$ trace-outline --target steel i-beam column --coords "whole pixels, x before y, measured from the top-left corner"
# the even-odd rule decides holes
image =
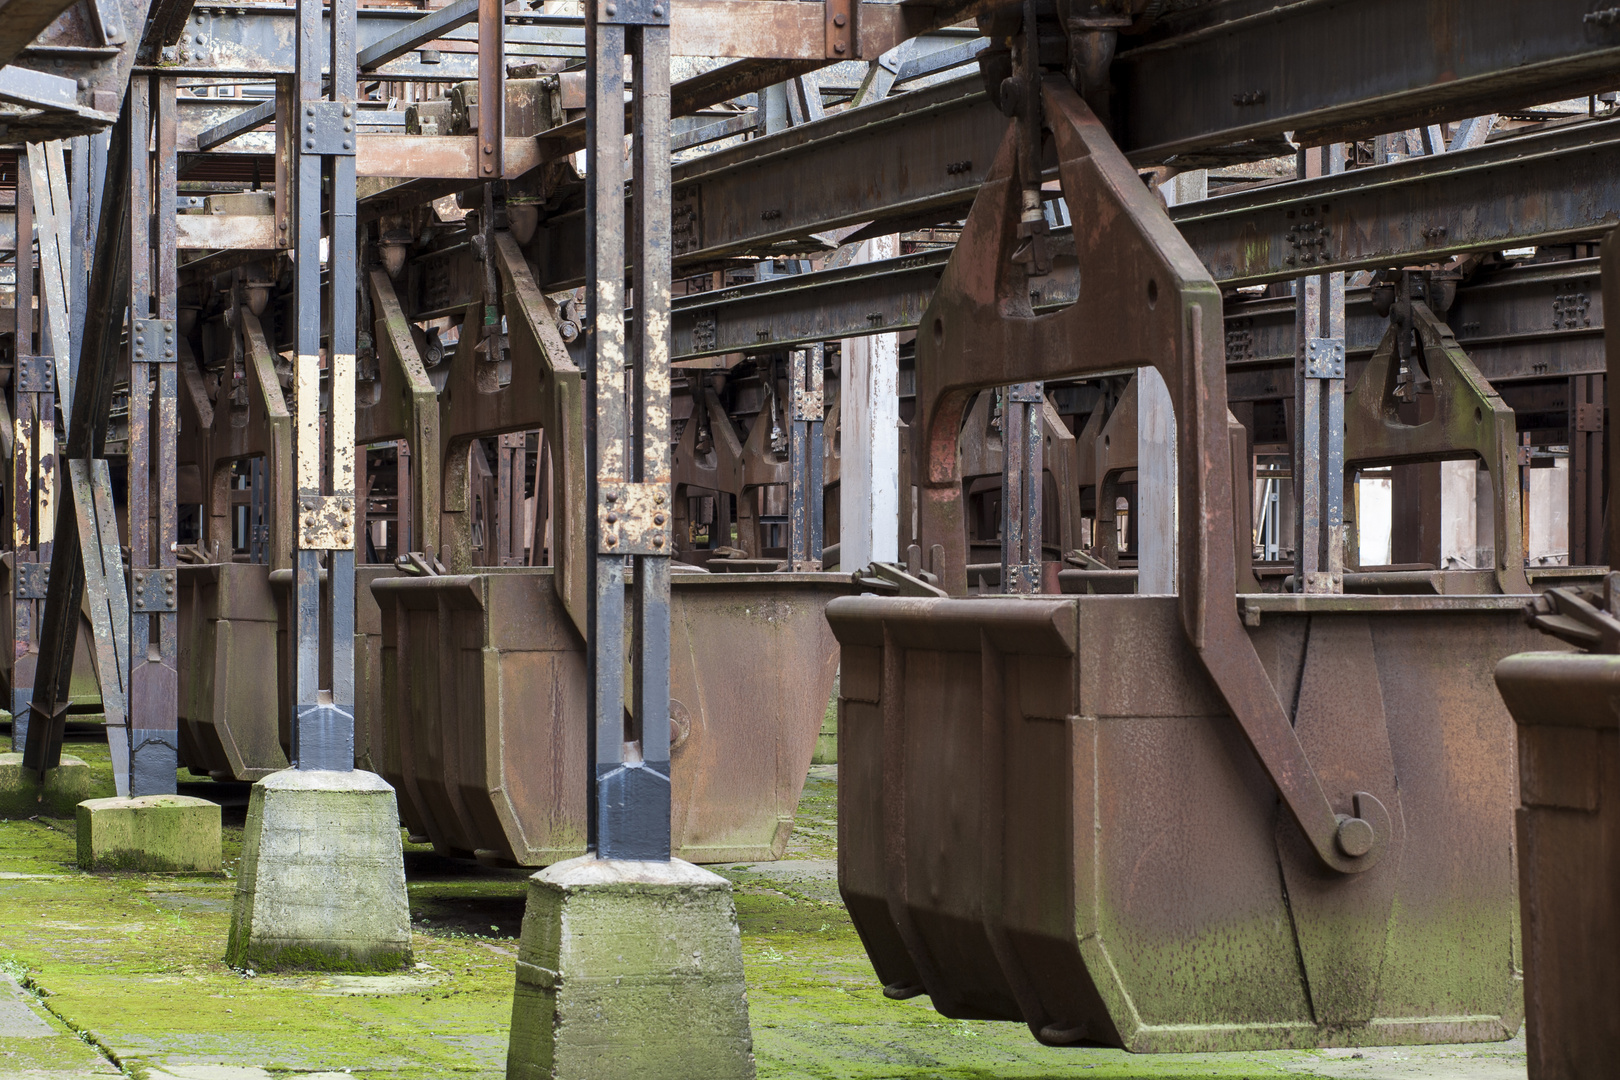
[[[130,237],[131,372],[129,398],[129,531],[131,555],[130,599],[129,746],[130,794],[135,797],[175,793],[178,752],[177,714],[176,499],[176,410],[177,372],[175,231],[176,195],[176,84],[172,78],[136,79],[130,90],[133,105]],[[155,153],[149,160],[146,139],[151,129]]]
[[[657,0],[600,0],[587,20],[588,222],[590,356],[587,455],[592,512],[587,532],[592,551],[588,654],[592,680],[591,713],[591,844],[602,859],[664,861],[670,855],[669,647],[670,460],[669,431],[670,154],[668,5]],[[634,214],[627,237],[624,209],[624,57],[634,61],[633,151]],[[631,721],[624,708],[626,555],[634,571],[630,653],[635,657]],[[635,310],[627,336],[623,312],[627,240]]]
[[[34,356],[33,301],[34,285],[32,188],[27,167],[19,169],[16,208],[15,346],[12,408],[13,454],[10,490],[13,564],[11,597],[13,605],[12,714],[12,749],[21,753],[26,743],[38,650],[36,623],[39,603],[45,596],[46,571],[50,562],[48,552],[35,549],[34,497],[41,490],[36,472],[39,461],[36,444],[42,381],[48,383],[52,365]],[[37,534],[46,546],[50,531],[42,527]]]
[[[1001,508],[1001,592],[1012,594],[1031,594],[1041,591],[1041,500],[1043,469],[1041,411],[1044,406],[1044,385],[1039,382],[1013,384],[1002,391],[1003,480]]]
[[[1293,451],[1297,533],[1295,576],[1298,592],[1342,593],[1345,558],[1344,479],[1345,307],[1343,272],[1307,276],[1296,282],[1296,419]],[[1306,177],[1345,171],[1342,144],[1301,151]],[[1319,220],[1300,223],[1300,256],[1305,263],[1331,257]]]
[[[817,343],[805,348],[793,350],[790,355],[790,452],[789,539],[790,566],[793,572],[820,571],[823,543],[823,491],[824,345]]]
[[[321,0],[299,0],[294,155],[296,477],[299,525],[292,626],[295,645],[295,717],[292,734],[293,763],[298,769],[348,771],[353,767],[354,715],[354,592],[356,531],[355,404],[356,294],[356,107],[353,98],[357,75],[354,0],[334,0],[331,13],[331,97],[322,93]],[[321,686],[320,575],[323,552],[328,562],[330,609],[330,683]],[[326,297],[327,319],[322,320],[322,173],[330,180],[329,292]],[[330,404],[329,423],[321,424],[322,324],[328,328],[326,372]]]

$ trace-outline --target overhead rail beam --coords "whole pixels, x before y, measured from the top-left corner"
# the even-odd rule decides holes
[[[1460,253],[1593,239],[1620,221],[1620,119],[1560,129],[1442,155],[1261,188],[1172,208],[1169,215],[1219,282],[1237,287],[1293,278],[1303,273],[1433,264]],[[676,300],[674,354],[681,358],[914,328],[950,252],[943,250],[804,275],[781,278]],[[1042,304],[1059,305],[1072,300],[1079,273],[1071,260],[1059,259],[1038,286]],[[708,215],[715,205],[706,189],[701,212]],[[676,211],[684,205],[677,169]],[[1054,230],[1059,243],[1070,231]]]
[[[1419,127],[1613,89],[1620,70],[1620,24],[1588,19],[1597,5],[1590,0],[1308,0],[1268,3],[1225,4],[1221,20],[1141,45],[1122,42],[1112,72],[1123,107],[1116,136],[1134,162],[1163,162],[1203,154],[1219,158],[1246,140],[1275,138],[1289,131],[1301,147]],[[1197,92],[1189,92],[1188,72],[1197,72]]]

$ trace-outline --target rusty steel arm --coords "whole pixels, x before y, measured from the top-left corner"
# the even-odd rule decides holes
[[[511,382],[501,391],[483,396],[489,401],[479,416],[457,420],[460,406],[447,394],[447,410],[457,410],[445,424],[444,445],[475,431],[483,434],[540,427],[550,451],[555,478],[553,495],[555,587],[577,629],[584,633],[587,605],[585,566],[587,560],[586,535],[584,390],[581,371],[570,358],[560,331],[556,306],[542,294],[520,249],[508,232],[497,232],[494,255],[502,281],[513,369]],[[453,467],[448,450],[444,453],[447,466]],[[458,435],[449,430],[454,422]]]
[[[957,442],[963,412],[974,391],[1015,382],[1156,366],[1174,398],[1178,433],[1178,594],[1183,626],[1220,693],[1319,859],[1331,868],[1352,873],[1374,865],[1390,837],[1390,820],[1376,799],[1363,792],[1338,793],[1350,803],[1342,813],[1329,801],[1237,612],[1231,455],[1225,391],[1224,337],[1219,289],[1096,118],[1068,85],[1049,78],[1044,93],[1045,114],[1055,136],[1063,189],[1074,219],[1087,227],[1075,240],[1081,265],[1109,266],[1109,273],[1090,276],[1071,307],[1037,317],[1029,306],[1026,278],[1012,264],[1020,206],[1015,133],[1009,132],[924,319],[918,337],[917,440],[921,547],[943,549],[945,562],[930,567],[951,594],[965,593],[965,546]]]
[[[379,385],[374,404],[362,403],[357,410],[356,440],[360,446],[402,437],[411,444],[411,536],[416,537],[421,551],[433,557],[440,549],[440,488],[441,478],[438,394],[426,373],[417,340],[420,331],[405,316],[392,282],[384,268],[375,266],[367,275],[376,317],[374,338],[384,361],[378,376]]]
[[[1457,344],[1449,326],[1434,315],[1426,303],[1414,301],[1410,303],[1411,329],[1417,333],[1433,388],[1435,415],[1418,425],[1403,422],[1397,410],[1397,390],[1400,368],[1397,340],[1404,328],[1392,324],[1350,395],[1346,405],[1345,474],[1349,479],[1356,468],[1477,456],[1486,466],[1492,479],[1496,586],[1505,594],[1531,593],[1525,573],[1518,470],[1517,420],[1513,409],[1506,405]]]
[[[294,418],[286,403],[275,366],[276,356],[257,317],[244,310],[242,314],[242,332],[251,412],[262,415],[262,427],[261,444],[255,449],[265,457],[269,489],[271,524],[270,566],[272,570],[292,568],[295,550],[296,514],[295,508]]]

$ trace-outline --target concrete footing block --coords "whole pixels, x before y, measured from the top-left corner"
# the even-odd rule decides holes
[[[589,855],[554,865],[531,877],[519,951],[506,1080],[753,1080],[755,1073],[739,933],[729,881],[678,859],[665,863],[607,861]]]
[[[147,872],[218,872],[222,864],[220,806],[205,799],[174,795],[157,795],[131,798],[105,798],[82,801],[76,808],[78,866],[86,870],[121,870]]]
[[[410,929],[397,805],[393,789],[374,773],[286,769],[259,780],[252,789],[226,959],[233,966],[267,970],[379,971],[396,969],[410,963]]]
[[[43,782],[33,770],[24,767],[22,752],[0,753],[0,819],[18,819],[41,815],[63,818],[74,818],[76,805],[89,796],[91,779],[89,765],[79,758],[63,755],[57,767],[46,772]]]

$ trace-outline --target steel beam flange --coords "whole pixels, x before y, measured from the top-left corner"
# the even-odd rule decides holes
[[[604,482],[600,484],[600,500],[598,508],[601,541],[600,554],[647,555],[670,555],[670,497],[668,483]]]
[[[177,612],[176,581],[177,570],[172,569],[137,569],[132,572],[131,610],[138,613]]]

